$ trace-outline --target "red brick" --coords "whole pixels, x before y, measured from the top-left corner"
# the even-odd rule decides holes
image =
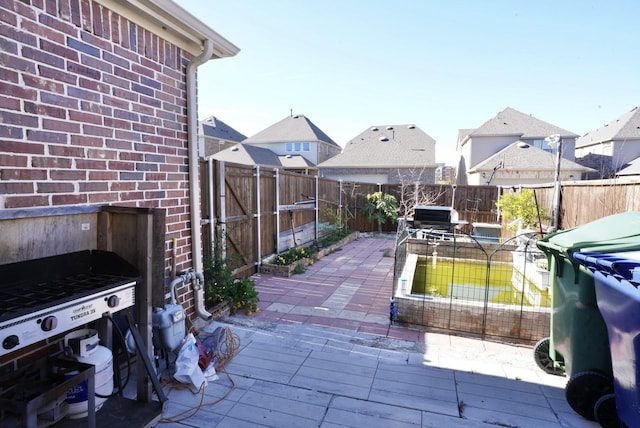
[[[49,143],[53,143],[64,144],[68,142],[68,134],[64,133],[50,132],[46,131],[32,130],[27,130],[27,139],[31,141],[39,141]]]
[[[118,172],[114,171],[88,171],[89,174],[88,179],[91,181],[114,181],[118,179]]]
[[[2,169],[2,180],[13,180],[24,181],[43,180],[47,178],[47,171],[40,169],[34,169]]]
[[[120,16],[115,13],[111,13],[111,18],[110,16],[111,21],[110,25],[111,35],[111,41],[116,44],[119,44],[121,39],[120,38]]]
[[[136,190],[136,186],[135,182],[123,182],[117,181],[119,182],[114,182],[111,187],[111,190],[115,192],[119,192],[126,191],[128,192]]]
[[[142,76],[146,76],[148,78],[155,78],[156,72],[156,70],[146,67],[143,66],[139,64],[134,63],[132,64],[131,65],[131,70],[135,73]]]
[[[38,127],[38,119],[36,116],[28,115],[20,113],[16,113],[5,111],[2,114],[2,123],[4,126],[9,125],[14,125],[32,128]]]
[[[108,203],[113,202],[118,202],[118,194],[114,193],[92,193],[88,195],[88,202],[92,204]]]
[[[2,153],[0,156],[0,166],[19,167],[23,168],[27,166],[28,158],[27,156],[6,154]]]
[[[55,195],[51,196],[51,200],[53,205],[70,205],[87,204],[87,194],[66,194],[64,195]]]
[[[92,2],[92,11],[93,15],[92,24],[93,34],[101,38],[104,34],[104,29],[102,19],[102,7],[98,3]]]
[[[79,192],[105,192],[109,190],[109,186],[107,182],[101,181],[91,181],[87,182],[83,182],[79,183]]]
[[[0,11],[0,22],[3,22],[8,24],[12,27],[17,27],[17,16],[9,10],[4,9]]]
[[[34,157],[31,162],[31,166],[35,168],[42,168],[46,169],[57,168],[71,168],[73,165],[71,158],[51,157],[47,157]]]
[[[129,80],[122,78],[109,74],[105,74],[103,77],[103,81],[108,84],[122,88],[127,90],[130,89],[131,83]]]
[[[87,101],[81,101],[81,110],[85,112],[95,113],[101,116],[113,116],[113,110],[112,108],[99,103],[94,103]]]
[[[84,65],[91,68],[100,70],[105,73],[112,73],[113,66],[107,62],[87,55],[81,55],[80,62]]]
[[[103,121],[102,115],[89,113],[85,111],[70,110],[69,113],[69,120],[81,122],[85,124],[90,123],[98,125],[102,125]]]
[[[31,75],[23,75],[24,82],[27,87],[40,89],[59,94],[65,94],[65,86],[61,83],[56,82],[39,76]]]
[[[37,193],[68,193],[74,191],[74,183],[67,183],[45,182],[39,182],[35,184],[37,188]]]
[[[40,93],[40,97],[41,101],[45,104],[51,104],[71,109],[78,109],[78,100],[71,98],[65,97],[58,94],[50,93],[44,91]]]
[[[101,73],[95,69],[90,67],[85,66],[75,62],[68,61],[67,70],[72,73],[83,75],[90,78],[99,80],[101,77]]]
[[[130,200],[128,201],[135,200],[140,200],[144,197],[144,193],[142,192],[123,192],[121,193],[120,194],[120,200],[125,201]]]
[[[68,87],[67,92],[68,96],[79,99],[85,101],[98,102],[102,99],[100,93],[95,92],[76,87]]]
[[[142,141],[142,138],[140,133],[127,131],[120,130],[116,130],[115,136],[119,139],[126,140],[133,142]]]
[[[158,183],[151,181],[143,181],[139,183],[138,184],[138,190],[156,190],[161,186],[158,186]],[[149,179],[147,176],[147,180]]]
[[[44,144],[38,143],[27,142],[19,141],[10,141],[0,140],[0,152],[8,153],[29,154],[44,154],[44,150],[45,148]]]
[[[89,32],[92,30],[91,25],[91,3],[87,0],[80,0],[80,8],[81,24],[81,28]]]
[[[83,132],[85,135],[89,135],[107,137],[113,137],[113,129],[108,128],[104,127],[90,125],[85,123],[83,126]]]
[[[105,142],[105,147],[110,149],[125,150],[132,150],[132,144],[130,141],[115,139],[106,139]]]
[[[79,78],[79,86],[82,88],[87,89],[105,94],[110,94],[110,86],[100,81],[92,80],[84,78]]]
[[[120,56],[129,60],[133,63],[137,63],[141,60],[140,59],[139,55],[135,52],[128,49],[124,49],[118,46],[114,46],[114,51],[113,49],[114,54]],[[127,34],[127,38],[128,40],[128,36]]]
[[[36,74],[36,65],[34,62],[30,61],[11,55],[3,54],[2,61],[2,65],[8,68],[25,72],[32,74]]]
[[[86,180],[86,171],[62,169],[57,169],[59,170],[54,170],[50,171],[50,178],[54,180],[77,181],[81,181]]]
[[[5,199],[4,208],[26,208],[46,206],[48,205],[48,196],[25,196],[21,195],[16,197],[8,197]]]
[[[11,194],[29,194],[34,193],[34,184],[29,182],[16,182],[0,181],[0,194],[6,195]]]
[[[135,163],[131,162],[121,161],[110,161],[108,164],[108,169],[118,171],[134,171],[135,169]]]
[[[104,121],[104,125],[108,127],[120,129],[124,129],[128,130],[131,129],[131,122],[124,120],[120,120],[112,118],[105,118]]]
[[[120,88],[114,87],[113,90],[113,96],[118,99],[122,99],[126,100],[137,101],[139,97],[137,93]]]
[[[21,28],[27,32],[34,35],[36,34],[43,38],[47,39],[56,43],[64,44],[65,40],[65,35],[59,31],[56,31],[52,29],[34,21],[24,20],[21,23]],[[32,46],[38,46],[35,42]]]
[[[76,146],[93,147],[102,147],[104,144],[104,139],[97,137],[92,137],[85,135],[71,135],[71,144]]]
[[[74,50],[60,44],[54,43],[50,41],[45,39],[40,39],[40,49],[44,50],[50,54],[68,59],[68,60],[77,62],[79,58],[78,57],[78,52]]]
[[[97,149],[93,148],[89,148],[86,152],[87,158],[92,159],[99,159],[112,160],[117,158],[117,152],[112,150]]]
[[[53,156],[71,157],[73,158],[84,157],[84,148],[78,147],[69,146],[65,145],[66,146],[49,145],[48,150],[49,148],[49,154]],[[72,135],[72,143],[74,137]]]
[[[71,133],[80,133],[80,124],[66,121],[53,120],[49,119],[43,119],[43,129],[48,130],[64,132]]]
[[[63,33],[72,36],[76,34],[76,28],[73,26],[61,20],[55,18],[51,16],[44,14],[39,14],[39,22],[46,26]]]
[[[16,110],[16,111],[21,109],[21,103],[19,99],[6,97],[7,96],[0,95],[0,108],[6,109],[9,110]]]
[[[18,42],[20,44],[32,46],[37,46],[37,37],[33,34],[28,31],[22,31],[15,26],[11,26],[4,24],[0,24],[0,30],[5,40],[10,41]],[[11,52],[17,53],[17,49],[11,49]]]
[[[96,160],[80,159],[76,159],[76,165],[78,169],[83,170],[91,169],[92,170],[107,170],[107,162],[105,161]]]
[[[19,82],[19,73],[16,71],[8,69],[3,67],[4,68],[0,68],[0,81],[10,82],[17,83]],[[7,93],[9,92],[5,91],[3,91]]]
[[[39,65],[40,76],[46,78],[58,81],[72,85],[76,85],[78,78],[77,76],[71,73],[61,70],[54,69],[41,65]]]
[[[54,106],[48,105],[39,105],[25,100],[24,105],[24,111],[27,113],[34,114],[40,116],[56,118],[66,118],[66,110]]]
[[[103,96],[103,103],[106,105],[114,107],[119,109],[128,110],[130,106],[130,102],[121,98],[117,97],[118,96],[114,97],[106,96],[107,95]],[[128,90],[127,93],[131,93]],[[137,95],[135,95],[135,96],[137,100]]]
[[[150,106],[154,108],[164,108],[162,101],[159,100],[154,97],[156,96],[151,96],[140,95],[140,100],[139,98],[140,103]]]
[[[69,0],[71,12],[71,20],[70,20],[76,27],[80,27],[81,22],[81,18],[80,1],[78,0]]]
[[[133,130],[138,131],[143,133],[154,134],[155,134],[157,130],[156,129],[155,127],[142,124],[138,123],[134,123],[133,126]]]

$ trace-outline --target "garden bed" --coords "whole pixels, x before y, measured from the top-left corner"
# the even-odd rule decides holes
[[[306,259],[306,257],[286,265],[282,265],[271,263],[270,262],[274,260],[276,256],[271,256],[262,263],[259,269],[260,272],[270,274],[274,276],[285,277],[290,277],[297,268],[298,270],[301,265],[304,269],[305,268],[329,254],[340,249],[340,248],[359,238],[359,232],[354,232],[333,244],[319,249],[311,255],[313,256]]]

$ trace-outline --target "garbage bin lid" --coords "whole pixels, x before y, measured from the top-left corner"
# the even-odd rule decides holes
[[[591,251],[613,252],[627,250],[635,247],[640,248],[640,211],[630,211],[601,218],[592,222],[574,228],[549,235],[536,242],[543,251],[547,247],[558,250]]]

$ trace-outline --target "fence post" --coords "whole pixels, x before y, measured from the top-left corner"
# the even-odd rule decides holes
[[[260,265],[262,260],[261,251],[261,197],[260,174],[260,165],[255,165],[256,187],[256,224],[255,228],[256,238],[256,265]]]
[[[275,241],[276,245],[275,252],[277,254],[279,253],[280,245],[280,202],[279,179],[279,170],[276,168],[274,168],[275,190],[275,217],[276,221],[275,228]]]
[[[315,223],[315,241],[318,241],[319,237],[319,182],[319,178],[316,174],[315,179],[315,199],[314,203]]]
[[[226,260],[226,166],[224,161],[219,161],[218,178],[219,193],[220,205],[220,224],[221,232],[220,236],[222,240],[220,244],[222,260]]]

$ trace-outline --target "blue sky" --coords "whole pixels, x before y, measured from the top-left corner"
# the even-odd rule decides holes
[[[436,140],[436,161],[453,164],[458,129],[478,127],[508,106],[580,135],[597,128],[640,104],[640,2],[629,0],[598,1],[498,0],[402,0],[394,2],[378,0],[176,0],[176,2],[242,50],[237,56],[208,62],[199,71],[199,118],[213,115],[249,137],[292,114],[304,114],[341,146],[372,125],[415,124]]]

